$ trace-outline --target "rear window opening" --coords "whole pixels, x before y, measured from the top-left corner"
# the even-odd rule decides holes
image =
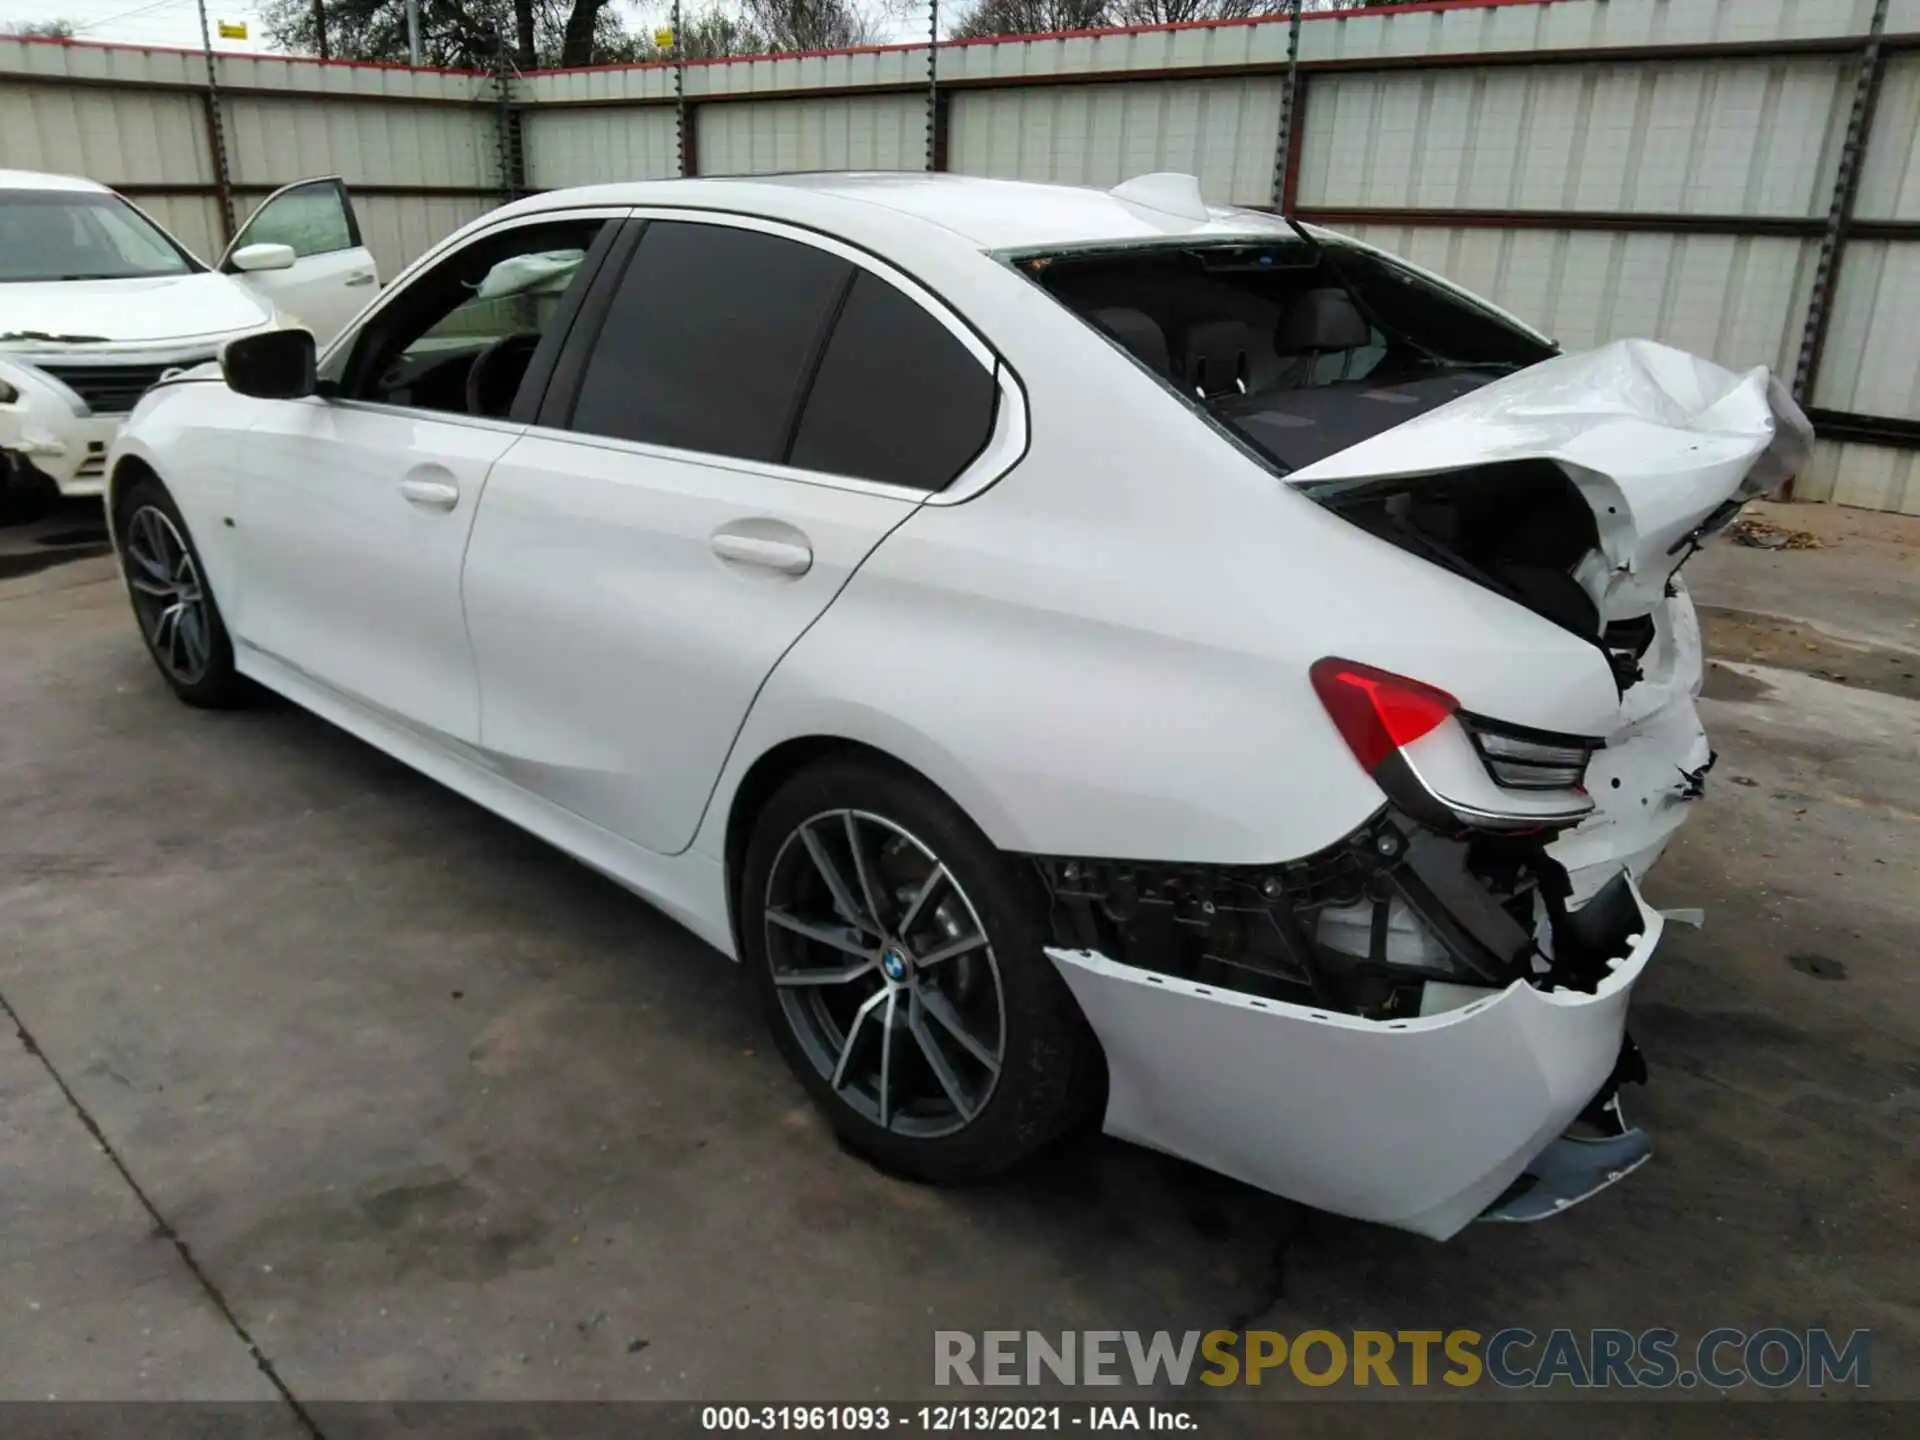
[[[1484,303],[1383,254],[1302,231],[1292,237],[1212,243],[1168,242],[1005,256],[1010,264],[1147,370],[1245,452],[1285,477],[1560,353],[1551,342]],[[1567,470],[1547,459],[1526,459],[1411,475],[1297,481],[1299,492],[1379,538],[1504,597],[1583,639],[1603,654],[1622,695],[1640,681],[1656,629],[1651,614],[1610,619],[1601,612],[1609,575],[1595,511]]]
[[[1556,353],[1552,346],[1475,301],[1381,255],[1335,242],[1303,238],[1253,244],[1163,245],[1015,256],[1012,262],[1041,287],[1282,472],[1298,469]]]

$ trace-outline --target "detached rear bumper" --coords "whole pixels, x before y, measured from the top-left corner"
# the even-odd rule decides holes
[[[1542,991],[1523,981],[1445,1013],[1382,1022],[1224,990],[1118,963],[1096,952],[1048,949],[1104,1046],[1111,1080],[1105,1130],[1321,1209],[1446,1239],[1488,1209],[1606,1085],[1620,1051],[1631,990],[1659,941],[1663,924],[1629,876],[1624,880],[1640,918],[1594,992]]]

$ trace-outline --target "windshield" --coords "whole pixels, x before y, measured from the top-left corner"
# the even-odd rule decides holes
[[[1382,255],[1339,242],[1302,237],[1261,241],[1163,244],[1013,257],[1016,267],[1277,469],[1296,470],[1554,353],[1556,349],[1494,310]]]
[[[150,221],[116,195],[101,192],[0,190],[0,283],[117,279],[181,275],[203,268]]]

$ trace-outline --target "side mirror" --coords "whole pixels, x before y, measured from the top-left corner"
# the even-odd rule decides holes
[[[228,387],[241,395],[269,399],[294,399],[316,393],[316,348],[313,335],[305,329],[284,328],[264,331],[228,342],[220,356],[221,371]]]
[[[230,256],[230,263],[234,270],[248,273],[289,269],[296,263],[297,255],[290,245],[276,243],[258,243],[241,247]]]

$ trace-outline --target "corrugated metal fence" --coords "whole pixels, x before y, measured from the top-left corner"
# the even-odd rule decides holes
[[[457,225],[498,204],[502,196],[497,87],[489,76],[265,57],[220,56],[216,90],[210,90],[204,57],[198,53],[0,38],[0,167],[85,175],[107,182],[134,199],[203,257],[218,257],[239,221],[270,191],[294,179],[338,173],[350,184],[364,235],[388,275]]]
[[[1279,154],[1290,28],[1284,19],[974,42],[710,62],[496,77],[267,58],[220,58],[216,103],[200,55],[0,40],[0,164],[92,174],[133,194],[206,254],[271,186],[318,172],[344,175],[386,272],[506,194],[610,179],[826,168],[925,168],[1104,185],[1156,168],[1193,172],[1215,202],[1279,205],[1406,254],[1536,321],[1573,349],[1622,335],[1653,335],[1740,367],[1763,362],[1800,381],[1826,441],[1798,496],[1920,514],[1920,0],[1438,0],[1432,4],[1306,20],[1301,28],[1299,101],[1288,154]],[[213,161],[216,112],[227,165]]]

